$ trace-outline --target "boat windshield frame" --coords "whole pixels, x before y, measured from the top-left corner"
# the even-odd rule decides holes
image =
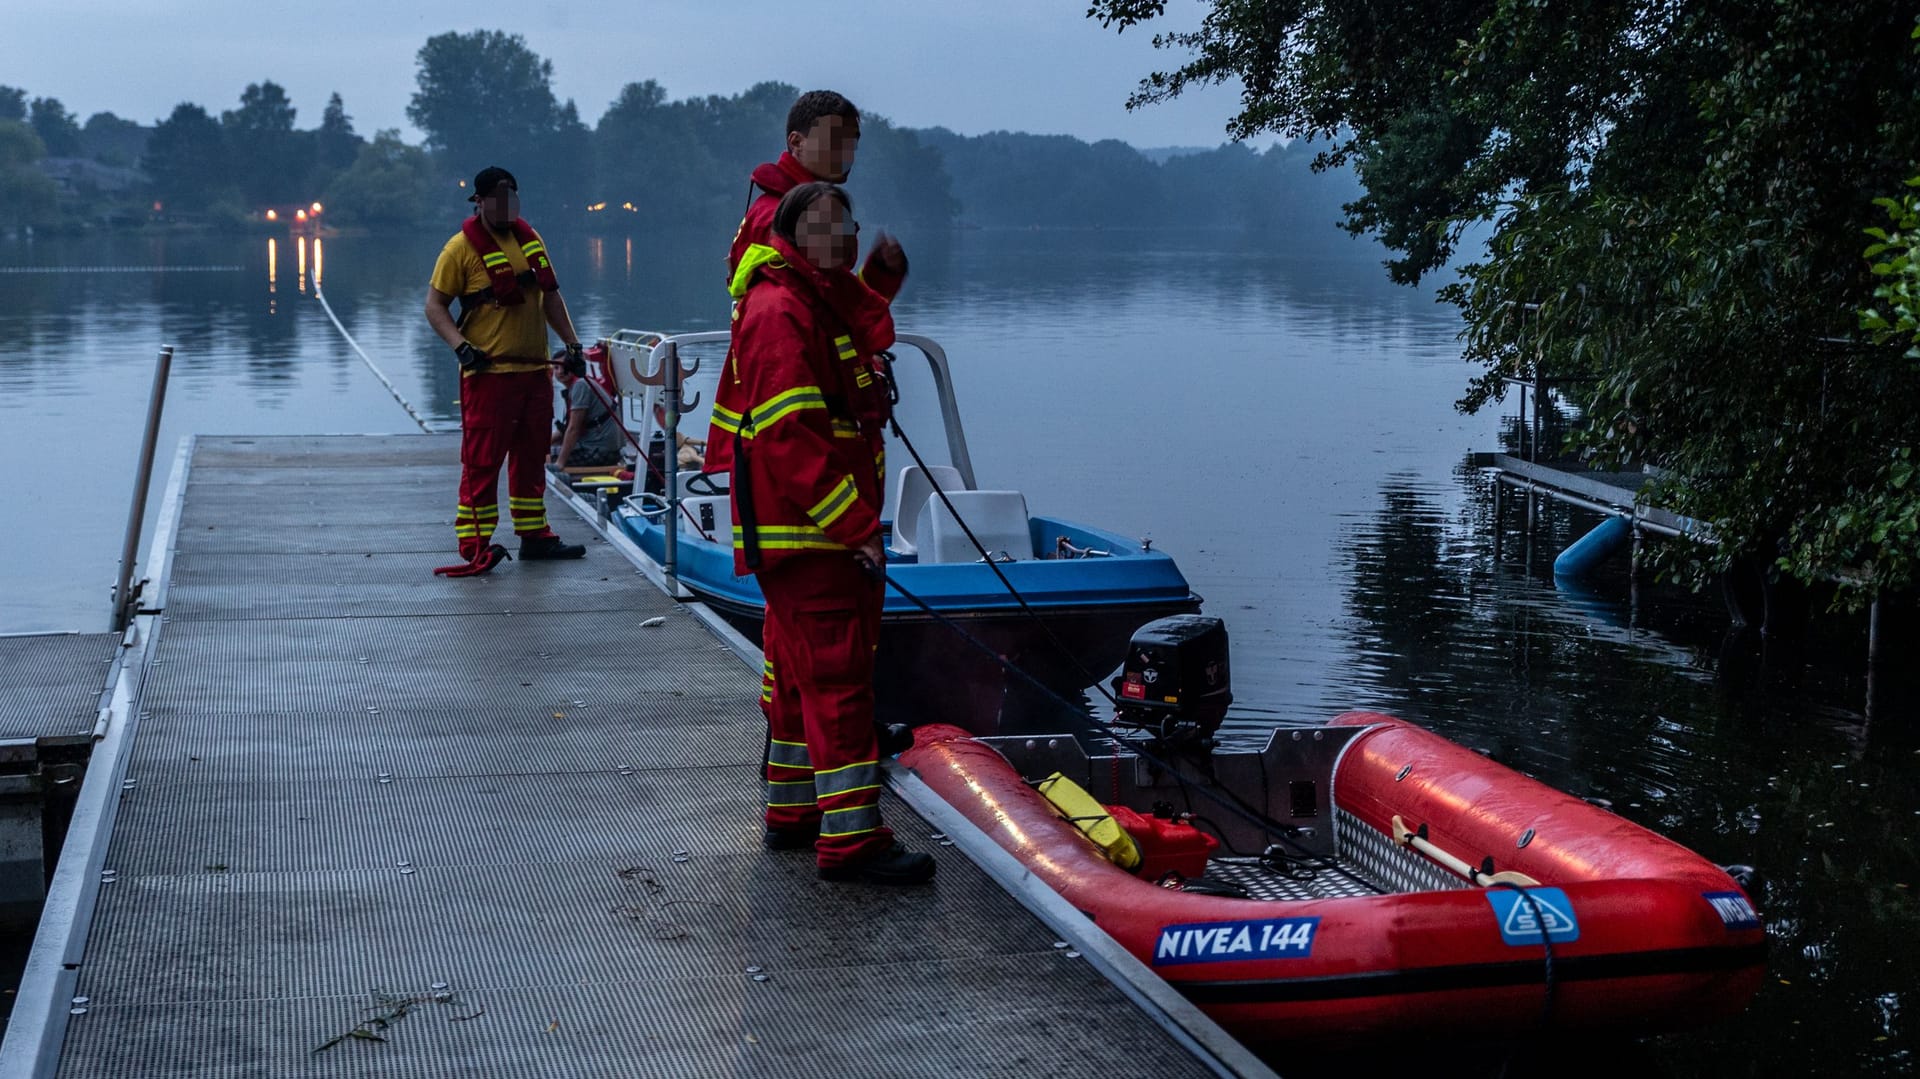
[[[654,406],[662,406],[666,423],[660,427],[669,446],[677,445],[681,398],[681,384],[700,369],[698,358],[684,365],[678,355],[687,346],[722,344],[731,340],[731,331],[702,331],[674,334],[623,328],[603,340],[615,365],[615,377],[622,396],[631,403],[626,419],[639,421],[629,425],[641,447],[647,446],[655,429]],[[928,364],[940,410],[951,465],[958,471],[967,489],[975,488],[976,480],[953,385],[949,361],[943,347],[925,334],[897,333],[895,346],[906,345],[919,352]],[[903,361],[896,351],[895,365]]]

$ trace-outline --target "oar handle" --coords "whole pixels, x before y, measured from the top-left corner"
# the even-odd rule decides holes
[[[1524,874],[1512,871],[1504,871],[1488,874],[1455,855],[1439,847],[1407,826],[1402,817],[1396,814],[1392,819],[1393,838],[1397,844],[1414,850],[1459,876],[1476,885],[1484,887],[1499,884],[1513,884],[1525,887],[1539,886],[1538,881]]]

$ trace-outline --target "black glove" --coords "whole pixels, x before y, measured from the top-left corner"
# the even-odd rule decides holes
[[[565,357],[562,367],[565,372],[575,377],[585,377],[587,372],[583,346],[576,342],[566,346]]]
[[[491,357],[468,342],[463,341],[455,350],[461,370],[467,373],[486,371],[491,364]]]

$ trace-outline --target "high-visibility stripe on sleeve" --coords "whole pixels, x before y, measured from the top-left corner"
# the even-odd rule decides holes
[[[857,500],[858,494],[853,476],[849,475],[843,478],[826,497],[807,510],[808,516],[814,520],[822,530],[829,528],[846,513]]]
[[[740,431],[741,421],[741,415],[716,403],[712,406],[711,415],[711,422],[714,427],[728,434],[736,434]]]
[[[765,431],[783,419],[802,411],[827,409],[825,396],[817,386],[800,386],[777,394],[753,408],[750,412],[751,421],[748,436],[753,437]]]
[[[820,834],[824,837],[843,837],[873,832],[881,826],[881,819],[877,805],[866,805],[839,810],[829,810],[823,814]]]
[[[815,773],[814,782],[818,796],[822,798],[878,788],[880,779],[877,761],[865,761]]]
[[[861,437],[860,427],[853,421],[838,419],[833,419],[831,422],[833,437],[847,439],[857,439]]]

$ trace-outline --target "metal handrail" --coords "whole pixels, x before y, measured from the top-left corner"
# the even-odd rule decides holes
[[[112,631],[125,631],[137,608],[140,588],[133,583],[137,549],[143,525],[148,491],[174,349],[173,345],[162,345],[157,359],[154,380],[150,393],[148,415],[119,568],[119,577],[113,593]]]

